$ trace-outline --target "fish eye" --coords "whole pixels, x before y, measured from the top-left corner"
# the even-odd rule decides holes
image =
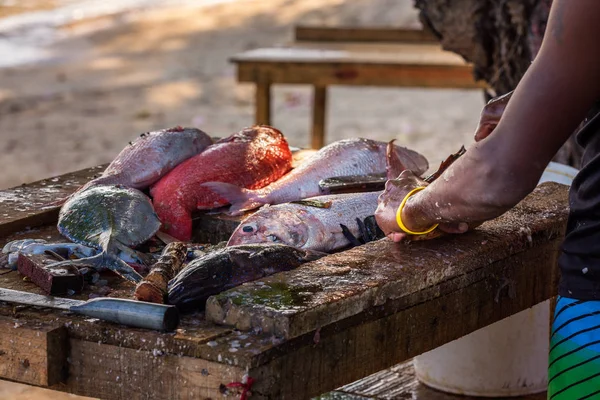
[[[253,232],[254,228],[250,225],[245,225],[247,226],[243,226],[243,229],[242,227],[243,232]]]

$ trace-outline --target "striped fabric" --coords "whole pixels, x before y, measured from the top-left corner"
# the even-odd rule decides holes
[[[558,296],[551,336],[548,381],[548,399],[555,400],[567,400],[600,399],[600,301],[586,301],[570,299]]]

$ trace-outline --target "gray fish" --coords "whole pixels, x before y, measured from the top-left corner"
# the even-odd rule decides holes
[[[211,296],[246,282],[258,279],[279,272],[293,269],[306,262],[318,259],[325,254],[303,250],[280,244],[251,244],[247,245],[228,247],[208,254],[194,260],[185,267],[169,284],[168,302],[177,306],[180,310],[187,311],[204,309],[207,298]]]
[[[360,227],[356,222],[357,218],[362,221],[374,214],[377,207],[377,200],[381,192],[365,192],[359,193],[320,196],[293,203],[289,203],[263,207],[252,215],[243,220],[228,241],[228,246],[256,243],[280,243],[302,249],[329,252],[345,247],[351,244],[348,238],[350,232],[355,238],[361,236]],[[347,227],[347,233],[342,227]]]
[[[120,253],[136,256],[131,248],[148,240],[157,232],[160,226],[160,222],[153,208],[149,198],[139,191],[135,189],[116,186],[96,186],[79,193],[67,201],[60,211],[58,225],[58,229],[60,233],[75,242],[101,250],[99,254],[94,256],[64,263],[87,265],[92,265],[97,268],[108,268],[120,274],[125,278],[136,283],[141,280],[141,276],[131,267],[116,255]]]
[[[143,190],[157,181],[182,162],[195,155],[200,153],[213,143],[211,137],[198,129],[190,128],[175,127],[169,129],[141,134],[138,139],[131,143],[121,151],[105,170],[101,176],[89,182],[78,191],[81,191],[93,186],[102,185],[118,185]]]
[[[324,147],[310,157],[299,166],[277,181],[261,189],[255,190],[248,190],[227,183],[213,182],[203,184],[227,200],[232,204],[229,211],[230,215],[238,215],[248,210],[254,209],[266,204],[279,204],[322,195],[319,183],[324,178],[389,173],[388,166],[390,158],[401,163],[402,169],[408,169],[419,175],[425,172],[428,168],[428,163],[425,157],[414,151],[392,144],[388,153],[388,143],[368,139],[356,138],[337,141]],[[395,152],[391,151],[392,145]]]

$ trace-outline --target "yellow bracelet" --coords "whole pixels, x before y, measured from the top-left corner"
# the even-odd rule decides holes
[[[415,235],[424,235],[429,233],[436,229],[440,224],[436,224],[430,228],[425,231],[421,232],[415,232],[410,230],[406,227],[402,221],[401,214],[404,207],[406,203],[410,196],[411,196],[415,193],[425,189],[425,187],[417,187],[408,193],[403,200],[398,208],[396,215],[396,219],[397,223],[401,230],[408,234]]]

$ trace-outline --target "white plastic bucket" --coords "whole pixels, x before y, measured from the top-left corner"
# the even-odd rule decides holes
[[[471,396],[492,397],[506,397],[519,396],[543,392],[547,387],[547,363],[549,347],[549,333],[550,301],[546,301],[528,309],[419,356],[414,358],[414,367],[418,380],[428,386],[446,392]],[[578,170],[569,166],[551,162],[542,176],[539,183],[550,181],[570,185]]]

